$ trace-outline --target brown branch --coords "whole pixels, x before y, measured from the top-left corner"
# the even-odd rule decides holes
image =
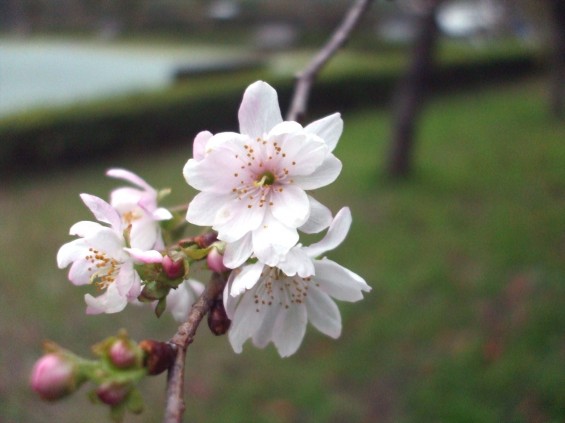
[[[167,399],[164,419],[164,423],[180,423],[185,409],[184,396],[184,373],[186,354],[187,348],[192,342],[196,333],[197,328],[204,317],[208,312],[213,303],[222,292],[226,282],[225,276],[218,273],[213,273],[211,278],[204,291],[200,297],[193,306],[189,314],[187,321],[178,328],[177,332],[169,342],[176,347],[176,355],[175,360],[169,369],[167,384]]]
[[[318,74],[324,66],[332,57],[345,43],[367,9],[373,0],[356,0],[349,9],[344,19],[340,25],[334,32],[328,41],[318,53],[314,57],[304,70],[300,72],[296,75],[296,82],[290,108],[287,116],[287,120],[298,121],[302,120],[306,112],[309,94],[312,86]]]

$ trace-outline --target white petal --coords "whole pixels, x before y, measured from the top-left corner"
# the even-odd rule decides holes
[[[305,127],[305,131],[318,135],[328,145],[330,152],[334,150],[343,131],[343,121],[339,113],[335,113],[311,123]]]
[[[292,121],[283,121],[272,127],[269,131],[267,135],[267,139],[277,139],[282,136],[293,134],[298,134],[303,136],[304,128],[298,122]]]
[[[285,311],[277,300],[273,300],[272,305],[261,305],[260,309],[261,317],[261,325],[253,335],[252,340],[255,346],[259,348],[264,348],[273,339],[274,327],[280,313],[285,313]]]
[[[84,256],[88,255],[88,249],[89,247],[83,239],[76,239],[61,246],[57,254],[57,261],[58,267],[62,269],[68,266],[72,262],[76,261],[80,258],[84,258]]]
[[[146,251],[138,248],[124,248],[125,252],[126,251],[137,261],[148,264],[155,263],[162,263],[163,259],[162,254],[158,251],[154,250],[150,250]]]
[[[286,226],[279,222],[268,214],[262,225],[252,232],[253,242],[253,251],[259,260],[270,266],[275,266],[288,252],[298,241],[299,237],[297,230]]]
[[[250,257],[253,252],[252,233],[247,234],[237,241],[226,244],[223,261],[225,266],[234,269],[241,265]]]
[[[138,274],[135,270],[132,262],[126,262],[121,265],[120,269],[115,281],[109,286],[116,286],[120,294],[127,299],[132,299],[138,296],[140,292],[140,278]]]
[[[188,205],[186,220],[194,225],[205,226],[211,226],[215,224],[217,212],[228,203],[232,201],[232,194],[220,194],[205,192],[199,192]]]
[[[92,195],[86,194],[81,194],[80,196],[84,203],[91,211],[97,220],[104,223],[109,223],[115,231],[121,232],[122,228],[121,223],[121,218],[118,212],[109,204],[105,201],[98,197]]]
[[[86,294],[84,298],[87,305],[86,314],[115,313],[123,310],[127,304],[127,299],[119,294],[117,287],[113,284],[108,287],[105,293],[95,298],[91,294]]]
[[[236,310],[238,304],[243,296],[236,297],[232,297],[229,294],[232,284],[232,280],[235,276],[235,272],[232,271],[224,288],[222,296],[224,307],[227,315],[230,320],[232,320]]]
[[[160,221],[172,219],[173,217],[172,213],[167,209],[165,208],[157,208],[152,214],[152,218],[157,221]]]
[[[271,194],[271,202],[273,203],[271,207],[271,212],[276,219],[283,224],[291,228],[296,228],[304,224],[308,219],[310,212],[310,202],[306,194],[303,189],[295,185],[286,185],[279,190],[275,189]]]
[[[259,262],[251,265],[244,266],[236,275],[233,280],[231,289],[230,294],[233,297],[243,294],[247,290],[253,288],[258,281],[264,268],[263,264]]]
[[[297,274],[303,278],[311,276],[316,272],[311,258],[304,252],[302,247],[298,246],[291,249],[287,255],[276,265],[288,276],[293,276]]]
[[[147,182],[133,172],[123,169],[119,169],[115,168],[107,171],[106,174],[108,176],[125,180],[145,190],[150,191],[154,191],[154,188],[150,186]]]
[[[216,216],[216,222],[213,227],[218,233],[218,239],[228,242],[234,242],[238,240],[246,234],[254,230],[262,224],[266,213],[265,208],[260,208],[256,203],[249,208],[249,204],[241,200],[234,200],[229,203],[224,205],[218,212]]]
[[[276,158],[280,161],[281,167],[286,168],[291,176],[300,175],[308,175],[316,171],[322,164],[329,152],[327,147],[323,141],[316,136],[303,133],[286,133],[268,139],[273,142],[277,142],[281,156]]]
[[[310,204],[310,214],[306,223],[298,228],[304,233],[311,234],[318,233],[325,229],[331,224],[332,220],[332,214],[329,208],[319,202],[315,198],[308,196]]]
[[[69,270],[68,278],[73,284],[78,286],[82,285],[86,285],[91,283],[91,276],[96,270],[90,262],[83,258],[78,259],[74,261]]]
[[[193,158],[198,161],[202,160],[204,158],[206,150],[206,145],[209,140],[214,135],[208,131],[203,131],[198,133],[194,140],[193,145]]]
[[[295,183],[305,190],[311,190],[323,187],[331,183],[336,180],[340,173],[342,168],[342,164],[340,160],[336,158],[333,154],[330,154],[316,170],[316,171],[309,175],[298,175],[293,178]]]
[[[91,236],[84,238],[86,243],[90,246],[100,251],[105,253],[108,257],[113,258],[119,261],[123,261],[127,256],[123,249],[125,246],[125,241],[122,234],[119,234],[107,227],[103,227],[102,229],[92,234]]]
[[[335,299],[353,302],[363,299],[362,291],[368,292],[372,289],[366,283],[360,276],[332,261],[327,259],[314,261],[315,271],[315,280],[319,285],[320,289]]]
[[[306,254],[313,258],[325,253],[326,252],[334,249],[342,243],[347,235],[352,221],[351,213],[348,207],[344,207],[337,213],[326,234],[322,240],[307,247],[304,247]]]
[[[268,84],[262,81],[257,81],[249,86],[245,91],[240,108],[238,113],[240,132],[253,138],[262,137],[268,133],[272,127],[283,121],[278,102],[278,97],[276,91]]]
[[[305,333],[307,321],[307,313],[305,303],[299,304],[292,304],[290,308],[281,310],[279,314],[273,330],[273,341],[281,357],[286,357],[295,353],[300,345],[303,339]]]
[[[190,279],[182,282],[177,288],[170,291],[167,297],[167,309],[176,321],[180,323],[187,321],[188,314],[197,297],[203,292],[204,287],[200,282]]]
[[[121,213],[124,213],[132,210],[133,209],[137,208],[137,204],[141,201],[145,194],[145,192],[140,190],[136,188],[128,187],[123,187],[113,190],[110,194],[110,204]]]
[[[255,333],[261,324],[261,316],[256,310],[253,295],[243,295],[243,297],[238,304],[233,317],[228,335],[232,347],[236,353],[241,353],[243,343]],[[228,301],[236,301],[230,295]]]
[[[325,293],[320,290],[315,286],[311,286],[308,292],[306,303],[308,314],[308,318],[312,325],[321,332],[333,338],[339,337],[341,333],[341,316],[338,308],[334,301]]]
[[[86,221],[78,222],[71,227],[69,231],[70,235],[74,235],[82,237],[88,237],[92,236],[97,232],[104,229],[108,229],[108,228],[96,222]]]

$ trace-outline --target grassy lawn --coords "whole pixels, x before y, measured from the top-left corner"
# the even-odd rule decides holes
[[[260,352],[247,344],[241,356],[232,353],[226,339],[213,337],[203,326],[189,352],[187,383],[187,421],[226,422],[525,422],[557,422],[565,420],[565,280],[565,125],[553,121],[546,115],[545,86],[534,80],[435,100],[426,112],[416,154],[418,166],[411,180],[392,184],[381,175],[387,144],[389,117],[385,110],[343,111],[346,128],[336,152],[345,165],[341,178],[316,196],[335,211],[345,203],[353,209],[354,224],[347,242],[330,257],[364,276],[374,290],[359,304],[340,304],[344,325],[343,336],[335,342],[310,329],[298,354],[281,360],[272,347]],[[50,339],[88,356],[88,346],[124,326],[134,338],[168,339],[176,327],[167,315],[157,321],[149,310],[131,307],[117,315],[85,317],[82,297],[86,290],[73,287],[55,264],[56,248],[70,239],[67,235],[71,223],[91,218],[77,196],[81,191],[103,196],[116,184],[102,175],[107,166],[123,166],[140,173],[155,186],[173,188],[172,205],[187,200],[191,194],[181,177],[181,168],[191,152],[188,144],[150,159],[133,156],[117,163],[109,156],[107,161],[81,170],[46,174],[44,178],[21,178],[0,191],[2,295],[0,299],[0,421],[56,422],[96,422],[108,415],[103,407],[90,405],[84,391],[58,404],[43,404],[29,391],[26,381],[43,339]],[[144,384],[147,412],[127,422],[159,421],[162,412],[164,376]]]

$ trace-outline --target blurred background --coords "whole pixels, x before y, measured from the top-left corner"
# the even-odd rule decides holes
[[[341,178],[315,195],[335,211],[349,204],[355,217],[348,240],[329,257],[363,276],[374,289],[358,304],[342,303],[343,335],[336,341],[309,329],[298,354],[281,360],[272,346],[263,351],[246,344],[242,354],[234,355],[226,338],[213,336],[204,324],[188,352],[185,422],[494,422],[536,423],[565,421],[565,128],[563,106],[565,70],[565,5],[561,0],[375,0],[345,47],[319,75],[313,90],[305,123],[339,110],[346,125],[336,152],[344,166]],[[125,167],[143,176],[153,187],[173,189],[165,205],[185,204],[193,194],[182,178],[182,167],[191,155],[191,141],[200,130],[237,130],[237,109],[246,85],[263,78],[277,89],[285,115],[297,70],[302,70],[340,22],[353,2],[337,0],[215,0],[3,0],[0,4],[0,249],[0,422],[96,422],[108,420],[108,409],[90,404],[86,387],[70,398],[53,404],[42,403],[28,387],[29,373],[46,338],[87,357],[91,345],[125,327],[133,339],[168,339],[177,327],[168,314],[157,319],[150,310],[131,307],[116,315],[85,316],[83,297],[91,289],[73,287],[54,259],[73,222],[92,218],[78,197],[83,191],[105,198],[116,183],[103,175],[109,167]],[[159,422],[163,413],[165,375],[143,383],[146,412],[126,417],[127,422]]]

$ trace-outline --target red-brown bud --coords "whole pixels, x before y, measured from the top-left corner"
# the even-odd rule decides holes
[[[153,375],[159,374],[168,369],[174,362],[176,355],[176,348],[173,344],[151,340],[144,340],[139,343],[139,347],[145,352],[144,363],[144,367],[147,367],[148,374]]]
[[[131,386],[128,384],[120,384],[111,382],[107,382],[100,385],[96,390],[96,394],[99,399],[104,403],[111,406],[115,406],[121,404],[127,397],[131,390]]]
[[[208,314],[207,322],[210,329],[212,333],[218,336],[225,334],[228,330],[231,324],[231,322],[226,313],[223,303],[223,301],[218,299],[219,300],[215,300]]]

